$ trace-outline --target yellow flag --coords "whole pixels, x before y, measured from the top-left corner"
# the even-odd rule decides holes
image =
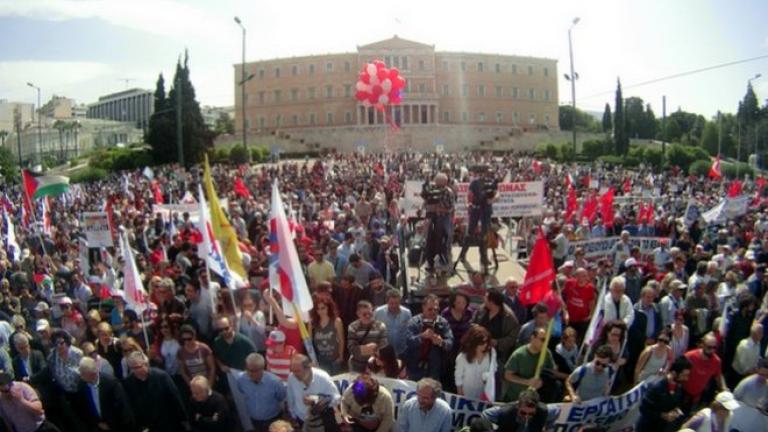
[[[237,235],[220,206],[218,197],[214,188],[207,156],[205,154],[204,167],[204,175],[203,184],[209,203],[211,214],[211,223],[214,235],[221,245],[224,257],[230,269],[244,279],[246,279],[247,275],[242,263],[242,255],[239,249]]]

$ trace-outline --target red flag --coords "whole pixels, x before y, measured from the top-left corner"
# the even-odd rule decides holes
[[[587,174],[582,180],[583,187],[585,188],[589,188],[591,183],[591,178],[590,174]]]
[[[757,184],[759,190],[762,191],[762,188],[763,190],[767,184],[768,186],[768,180],[766,180],[761,174],[756,180],[756,186]]]
[[[151,183],[151,189],[153,193],[155,204],[163,204],[164,202],[163,196],[158,183],[157,181],[153,180]]]
[[[627,194],[631,192],[631,182],[629,178],[627,178],[629,177],[625,178],[623,185],[623,190],[625,194]]]
[[[542,300],[547,293],[551,291],[551,285],[555,278],[555,272],[550,247],[540,227],[539,233],[532,252],[531,257],[520,293],[520,299],[523,305],[532,305]]]
[[[646,212],[645,219],[647,224],[652,224],[654,220],[654,207],[653,202],[650,202],[646,208]]]
[[[731,198],[741,195],[742,189],[742,182],[738,180],[734,180],[730,185],[727,194],[728,197]]]
[[[722,177],[720,162],[720,158],[719,155],[714,159],[708,174],[709,177],[715,180],[719,180],[723,178]]]
[[[645,204],[641,201],[639,204],[637,214],[637,220],[638,224],[642,224],[645,220],[646,212]]]
[[[566,214],[565,219],[567,223],[570,223],[577,210],[578,206],[577,198],[575,190],[572,185],[568,184],[568,194],[566,204]]]
[[[542,174],[541,173],[541,162],[538,162],[540,161],[534,159],[532,162],[532,168],[534,172],[538,175]]]
[[[586,198],[583,204],[581,217],[582,221],[585,217],[591,224],[597,216],[598,202],[596,198],[596,195],[593,191],[588,198]]]
[[[249,190],[244,183],[241,178],[239,178],[239,177],[235,179],[234,186],[234,192],[239,196],[245,198],[251,198],[252,196],[251,192]]]
[[[614,216],[613,204],[614,198],[614,188],[610,188],[600,197],[601,211],[602,217],[604,225],[609,225],[613,224]]]

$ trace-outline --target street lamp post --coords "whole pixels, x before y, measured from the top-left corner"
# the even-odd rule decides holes
[[[578,77],[574,71],[574,62],[572,38],[572,31],[576,24],[581,20],[578,16],[572,20],[572,23],[568,30],[569,53],[570,61],[570,76],[566,75],[566,79],[571,82],[572,108],[572,136],[574,157],[577,151],[576,134],[576,103],[575,82]]]
[[[758,133],[759,123],[755,123],[755,142],[754,146],[755,162],[755,168],[759,168],[758,144]],[[758,73],[752,78],[748,80],[748,87],[750,86],[752,81],[761,78],[762,74]]]
[[[242,128],[242,132],[243,146],[247,156],[247,160],[251,161],[250,153],[247,146],[246,108],[246,91],[245,84],[248,80],[246,76],[245,67],[246,43],[246,29],[239,17],[235,16],[234,20],[242,30],[242,52],[241,75],[241,80],[239,84],[241,92],[241,106]]]
[[[38,156],[38,163],[42,162],[41,154],[42,148],[42,137],[41,114],[41,91],[40,87],[36,86],[33,83],[29,82],[26,84],[37,91],[37,112],[38,134],[38,140],[37,144]]]

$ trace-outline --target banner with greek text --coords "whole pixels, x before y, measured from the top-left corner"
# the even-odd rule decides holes
[[[613,261],[614,248],[619,240],[619,236],[613,236],[584,240],[574,241],[570,242],[568,249],[568,255],[569,259],[573,259],[576,248],[582,248],[585,253],[585,259],[592,261],[607,258]],[[645,261],[653,262],[653,251],[663,243],[669,245],[669,238],[663,237],[630,237],[629,243],[631,247],[636,246],[640,248],[641,257]]]
[[[539,181],[532,182],[499,183],[497,189],[498,199],[493,205],[493,217],[509,217],[538,216],[542,215],[543,195],[543,182]],[[460,217],[468,214],[468,205],[469,183],[458,183],[456,191],[456,215]]]
[[[111,247],[114,245],[111,231],[110,229],[108,216],[106,212],[87,212],[83,214],[83,230],[86,236],[88,247],[94,248],[105,247]]]
[[[629,432],[634,431],[634,426],[639,415],[639,405],[645,390],[645,384],[641,383],[626,393],[616,396],[585,401],[578,404],[566,403],[551,404],[547,405],[549,413],[547,431],[566,432],[577,431],[581,425],[589,423],[608,427],[608,432]],[[453,430],[457,430],[465,426],[469,426],[474,419],[480,417],[485,409],[498,405],[484,401],[470,399],[453,393],[443,392],[442,396],[453,410]],[[395,410],[395,419],[397,419],[399,410],[407,400],[415,396],[416,388],[416,383],[412,381],[377,377],[378,382],[391,393]],[[341,394],[347,389],[358,375],[346,373],[332,377]]]

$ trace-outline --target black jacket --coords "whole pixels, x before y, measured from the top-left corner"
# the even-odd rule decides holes
[[[513,402],[501,407],[489,409],[483,412],[483,416],[487,418],[497,425],[499,431],[517,431],[520,425],[517,413],[518,407],[518,402]],[[531,432],[537,432],[544,431],[546,425],[548,414],[548,410],[544,404],[538,403],[535,414],[529,421],[526,431]]]
[[[134,415],[123,387],[117,379],[100,373],[98,385],[98,395],[100,411],[99,416],[88,385],[85,381],[80,381],[77,392],[77,398],[76,411],[82,422],[87,425],[89,431],[99,431],[97,425],[102,422],[107,424],[112,431],[123,431],[127,432],[135,430]]]
[[[30,353],[29,370],[26,370],[21,359],[18,355],[12,358],[12,364],[15,376],[17,380],[21,380],[25,377],[28,377],[30,381],[34,381],[34,379],[47,365],[45,358],[42,352],[32,349]]]
[[[233,430],[233,418],[226,399],[219,393],[214,390],[206,401],[199,402],[192,399],[190,403],[190,413],[192,432],[227,432]],[[214,420],[214,414],[216,414],[216,418]]]
[[[150,368],[149,375],[144,382],[131,373],[124,381],[124,387],[134,413],[137,425],[136,431],[146,429],[152,432],[160,432],[179,431],[183,430],[181,423],[187,421],[187,416],[184,404],[180,395],[179,391],[170,377],[166,372],[155,368]]]
[[[675,390],[670,392],[669,380],[665,377],[649,386],[644,395],[639,408],[640,414],[637,424],[636,430],[641,431],[649,431],[662,432],[668,430],[677,430],[678,424],[670,424],[661,418],[661,414],[668,412],[676,408],[680,408],[683,401],[683,392],[682,385],[675,386]]]

